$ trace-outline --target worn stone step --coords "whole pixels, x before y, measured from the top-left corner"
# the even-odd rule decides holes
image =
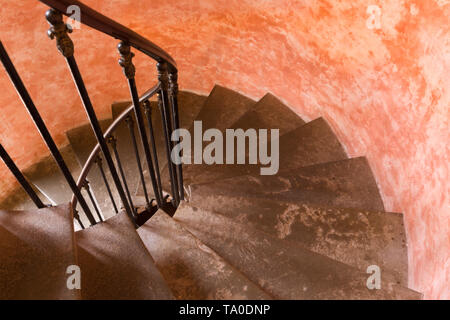
[[[219,85],[215,85],[194,121],[202,121],[202,127],[204,131],[210,128],[215,128],[223,131],[228,128],[246,113],[251,107],[255,105],[255,101],[237,92]],[[192,122],[190,131],[193,132],[192,127],[193,123]]]
[[[323,118],[319,118],[286,134],[280,138],[279,145],[279,171],[274,177],[280,176],[281,172],[291,169],[298,168],[315,164],[347,159],[347,155],[331,129]],[[232,165],[221,164],[205,165],[188,164],[183,166],[184,182],[186,186],[195,183],[204,183],[221,179],[244,175],[261,175],[260,167],[267,167],[267,165],[236,164]],[[163,175],[163,184],[167,191],[169,186],[169,177],[167,167]]]
[[[82,272],[81,289],[82,298],[86,300],[93,300],[104,299],[108,300],[143,299],[172,299],[173,295],[155,265],[154,261],[141,240],[128,216],[123,212],[106,221],[84,230],[79,231],[75,234],[78,248],[79,264]]]
[[[69,276],[66,272],[68,267],[72,265],[77,265],[75,250],[73,222],[73,214],[70,205],[66,204],[57,207],[20,211],[0,211],[0,299],[76,299],[80,297],[79,290],[68,290],[67,281]]]
[[[190,299],[199,300],[212,299],[216,300],[231,299],[272,299],[269,295],[243,275],[168,215],[160,210],[145,224],[138,229],[138,233],[155,261],[158,268],[177,299]]]
[[[280,101],[277,97],[270,93],[268,93],[255,104],[240,118],[232,125],[229,127],[235,129],[240,128],[244,130],[251,129],[259,130],[260,129],[279,129],[279,135],[281,136],[305,124],[301,117]]]
[[[257,131],[260,129],[268,129],[268,140],[271,140],[270,128],[278,129],[280,137],[287,133],[304,125],[304,121],[290,109],[270,93],[268,93],[249,109],[245,114],[229,127],[231,129],[241,129],[245,131],[249,129],[253,129]],[[223,178],[245,173],[255,170],[260,166],[250,165],[229,165],[225,166],[221,165],[185,165],[186,169],[185,175],[188,182],[190,176],[193,175],[197,178],[199,173],[207,174],[212,170],[214,175]],[[237,143],[235,143],[234,150],[235,155],[244,152],[247,160],[250,147],[246,146],[245,150],[237,150]],[[199,182],[208,181],[212,179],[208,178],[208,180],[199,180]],[[166,181],[169,173],[165,172]]]
[[[24,171],[24,174],[27,178],[43,196],[41,199],[46,203],[54,205],[67,203],[71,201],[73,193],[67,181],[52,156],[47,156],[31,166],[31,167]],[[61,154],[75,181],[77,180],[81,172],[81,168],[76,155],[70,144],[60,149]],[[83,189],[82,194],[95,218],[99,220],[96,215],[93,205],[89,200],[88,195]],[[89,221],[86,215],[83,214],[81,208],[76,208],[81,212],[79,216],[84,226],[89,225]],[[75,228],[79,229],[80,227],[76,221]],[[33,206],[28,206],[28,208],[33,208]]]
[[[362,208],[373,211],[385,211],[378,187],[366,158],[360,157],[344,160],[320,164],[301,168],[280,173],[274,176],[247,175],[234,177],[196,185],[196,190],[203,188],[216,195],[244,195],[248,197],[267,198],[277,200],[293,201],[299,203],[305,203],[332,207],[355,208]],[[192,186],[187,186],[187,197],[191,192]]]
[[[308,204],[285,201],[279,201],[268,198],[250,198],[243,195],[229,196],[216,194],[207,188],[198,188],[194,185],[191,190],[190,204],[211,211],[216,211],[241,224],[251,226],[278,238],[296,242],[307,249],[352,266],[364,271],[371,265],[378,265],[384,272],[388,272],[392,278],[404,286],[408,286],[408,261],[405,228],[402,214],[361,209],[321,207]]]
[[[229,128],[249,110],[255,105],[255,101],[236,92],[227,88],[217,85],[215,85],[209,96],[206,99],[200,110],[195,118],[195,121],[201,121],[202,125],[202,130],[204,131],[210,128],[215,128],[223,131],[227,128]],[[166,163],[161,162],[162,166],[160,166],[163,186],[168,192],[170,189],[170,184],[169,171]],[[194,137],[193,120],[187,124],[192,138]],[[142,190],[137,190],[137,195],[142,195]],[[182,109],[180,109],[180,116],[182,113]],[[184,168],[186,168],[190,165],[185,165]],[[164,159],[166,157],[164,152]]]
[[[267,292],[276,298],[287,299],[420,299],[421,295],[416,292],[383,278],[380,290],[368,290],[367,285],[368,274],[345,264],[308,250],[286,240],[282,240],[214,212],[190,206],[184,203],[177,211],[175,219],[181,223],[203,242],[242,272],[251,280],[259,285]]]
[[[21,186],[17,183],[16,187],[10,192],[9,192],[7,196],[0,201],[0,210],[16,210],[14,211],[23,210],[32,210],[37,208],[35,204],[31,199],[27,193],[23,190]],[[31,186],[41,200],[45,204],[50,204],[50,200],[47,199],[35,186],[31,184]]]
[[[97,141],[91,126],[89,122],[85,124],[67,131],[66,130],[66,134],[73,150],[79,163],[80,167],[83,167],[89,156],[92,150],[96,145]],[[104,119],[99,121],[100,126],[103,132],[112,124],[113,119]]]
[[[71,202],[72,192],[69,185],[60,170],[56,162],[51,155],[45,157],[23,172],[27,178],[53,205]],[[76,155],[70,145],[68,145],[60,149],[60,152],[66,164],[76,181],[81,171],[81,168],[77,160]]]
[[[214,128],[224,132],[226,128],[229,128],[257,103],[255,101],[237,92],[219,85],[215,85],[203,105],[195,120],[201,122],[203,132],[208,129]],[[165,190],[170,190],[169,173],[166,163],[162,168],[162,179]],[[189,129],[192,139],[194,139],[194,123],[192,122]],[[184,165],[184,170],[191,166],[189,165]],[[203,142],[203,146],[207,145],[207,143]],[[193,158],[193,151],[191,155]]]

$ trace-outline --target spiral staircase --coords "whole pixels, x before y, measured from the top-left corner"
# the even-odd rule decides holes
[[[165,78],[160,76],[158,85],[139,98],[134,94],[126,55],[130,53],[119,47],[125,74],[129,81],[132,101],[112,103],[110,118],[88,123],[66,132],[69,145],[56,151],[49,147],[54,155],[24,171],[22,183],[26,192],[19,190],[0,206],[0,299],[340,299],[421,299],[422,295],[408,288],[408,265],[406,237],[402,214],[386,212],[375,179],[366,158],[350,158],[325,120],[321,118],[306,122],[269,92],[257,102],[227,88],[215,85],[208,97],[172,88],[169,98],[176,95],[179,112],[174,108],[164,116],[166,103],[173,106],[174,100],[164,101]],[[279,172],[274,175],[260,176],[260,165],[190,164],[176,167],[165,157],[172,146],[167,140],[168,126],[186,128],[193,134],[193,121],[202,121],[203,129],[216,128],[224,133],[226,129],[279,129]],[[68,288],[68,266],[79,266],[81,273],[81,289]],[[369,289],[367,268],[374,265],[381,269],[381,288]],[[61,163],[75,180],[79,196],[75,194]],[[65,1],[43,1],[58,10]],[[115,169],[103,170],[102,160],[109,165],[108,154]],[[61,154],[62,162],[54,163],[55,154]],[[106,181],[120,182],[120,187],[115,188]],[[162,117],[156,117],[154,110],[161,111]],[[149,134],[142,139],[143,130]],[[145,112],[147,122],[142,121]]]

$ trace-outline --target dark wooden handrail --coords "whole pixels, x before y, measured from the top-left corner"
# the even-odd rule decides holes
[[[77,0],[38,0],[41,2],[56,9],[65,15],[67,15],[67,8],[72,5],[77,5],[80,9],[80,22],[108,35],[121,40],[159,62],[167,62],[173,69],[177,70],[176,62],[170,55],[158,46],[130,29],[105,16]]]

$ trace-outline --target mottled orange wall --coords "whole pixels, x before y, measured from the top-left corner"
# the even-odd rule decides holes
[[[308,120],[322,115],[330,122],[351,156],[366,155],[376,175],[388,210],[404,212],[409,241],[410,286],[424,293],[426,298],[450,299],[450,246],[449,173],[450,37],[450,0],[409,1],[393,0],[300,1],[296,0],[232,0],[224,1],[202,0],[84,0],[87,4],[151,39],[172,54],[179,64],[181,88],[207,94],[216,82],[258,99],[270,90]],[[65,144],[64,130],[85,121],[85,116],[62,58],[45,34],[47,27],[43,17],[45,7],[35,0],[0,0],[0,35],[58,143]],[[73,33],[78,61],[99,116],[106,116],[111,101],[127,97],[127,89],[117,62],[116,42],[85,27]],[[0,139],[22,167],[26,167],[42,156],[45,149],[4,73],[0,71]],[[154,78],[154,66],[139,54],[136,60],[138,67],[137,81],[142,90],[148,88]],[[377,5],[381,10],[380,29],[367,28],[368,5]],[[9,180],[9,175],[1,168],[0,186],[4,191]]]

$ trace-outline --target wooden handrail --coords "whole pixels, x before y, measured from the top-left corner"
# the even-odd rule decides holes
[[[177,70],[176,62],[170,55],[158,46],[130,29],[105,16],[77,0],[38,0],[41,2],[59,11],[65,15],[68,15],[67,8],[72,5],[77,5],[80,9],[80,22],[108,35],[126,42],[131,46],[149,56],[159,62],[167,62],[171,68]]]

